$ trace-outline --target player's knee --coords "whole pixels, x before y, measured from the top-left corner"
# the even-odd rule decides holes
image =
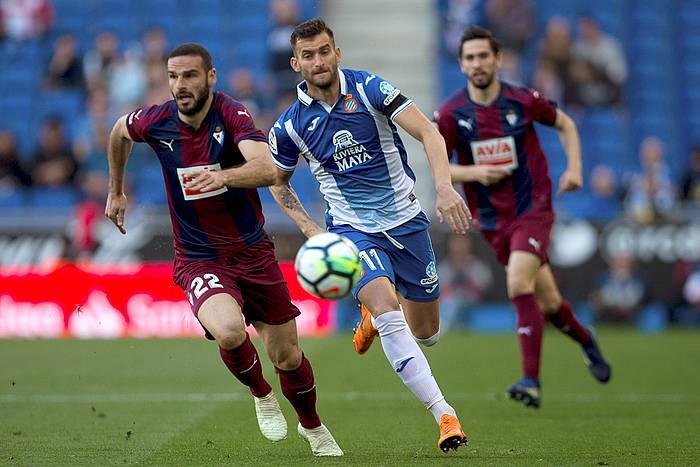
[[[380,298],[367,300],[367,302],[363,302],[368,309],[372,315],[376,317],[387,312],[400,310],[400,305],[398,301],[395,297],[378,297]]]
[[[245,330],[232,327],[217,327],[219,328],[209,329],[210,333],[214,336],[219,346],[224,349],[229,350],[239,347],[246,339],[246,334]]]
[[[302,351],[297,344],[291,344],[287,345],[277,346],[271,349],[268,353],[271,361],[276,368],[287,371],[297,369],[301,363],[302,357]]]
[[[440,328],[435,332],[431,335],[430,333],[418,334],[419,333],[414,334],[414,338],[417,343],[426,347],[429,347],[436,344],[440,337]]]
[[[522,277],[507,277],[507,289],[509,298],[513,298],[521,295],[532,294],[534,293],[534,285],[533,281]]]

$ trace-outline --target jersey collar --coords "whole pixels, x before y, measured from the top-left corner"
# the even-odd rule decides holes
[[[306,81],[301,81],[297,86],[297,95],[299,100],[308,107],[315,100],[307,94],[308,86]],[[347,83],[346,78],[342,69],[338,69],[339,73],[340,87],[340,95],[347,95]]]

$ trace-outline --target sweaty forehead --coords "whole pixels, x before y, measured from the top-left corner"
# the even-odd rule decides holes
[[[185,56],[179,56],[168,59],[167,66],[168,71],[181,72],[198,69],[203,69],[203,65],[201,56],[195,55],[187,55]]]

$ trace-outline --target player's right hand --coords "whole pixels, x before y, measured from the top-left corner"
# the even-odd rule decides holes
[[[511,175],[511,171],[507,169],[485,165],[477,166],[478,173],[477,176],[477,181],[483,185],[488,186],[497,183],[506,177]]]
[[[123,193],[119,194],[109,193],[106,204],[105,215],[107,217],[112,221],[122,234],[126,234],[126,230],[124,227],[124,220],[127,203],[127,196]]]

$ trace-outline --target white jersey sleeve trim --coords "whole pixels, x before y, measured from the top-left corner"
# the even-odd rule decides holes
[[[414,103],[411,99],[407,98],[406,101],[393,112],[390,117],[390,118],[393,122],[397,116],[412,104]]]

